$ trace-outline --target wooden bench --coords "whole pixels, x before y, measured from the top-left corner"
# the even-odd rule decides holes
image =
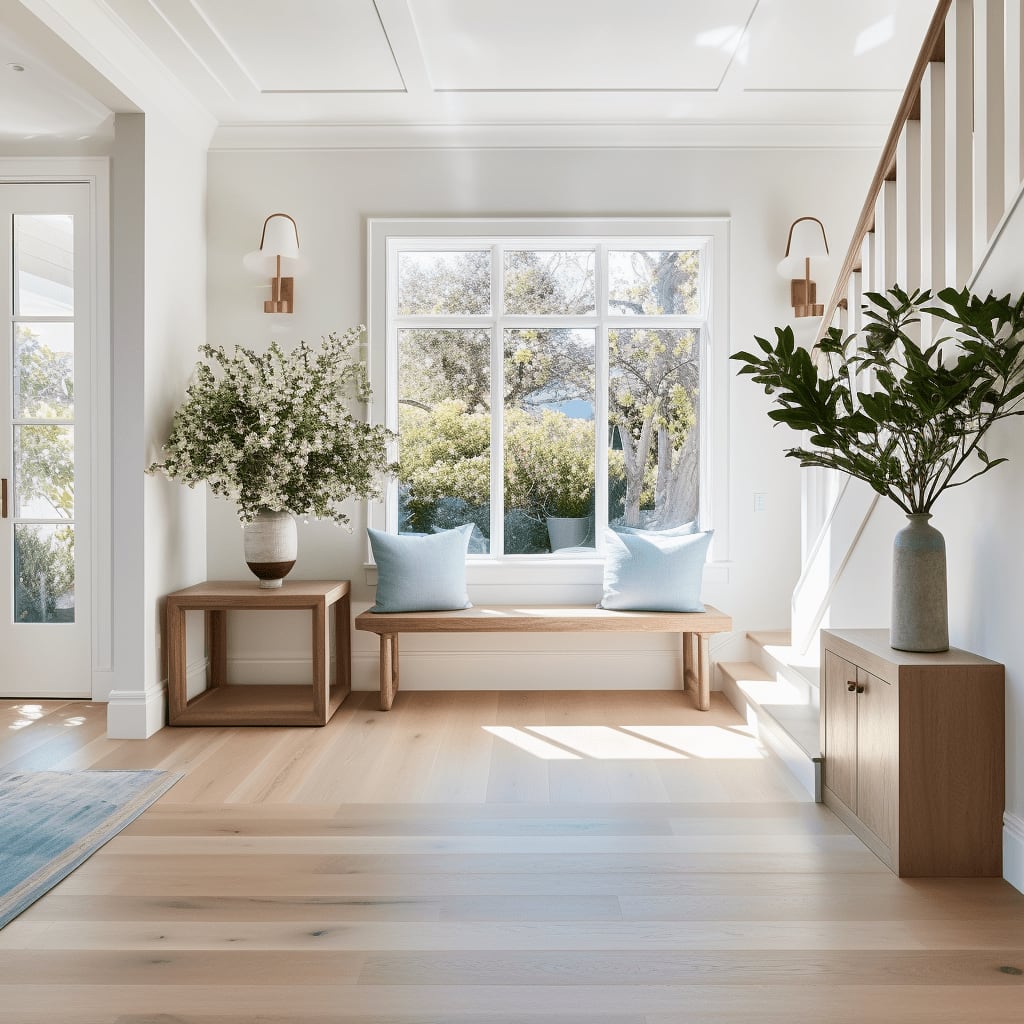
[[[591,606],[477,606],[462,610],[381,614],[366,610],[355,618],[355,628],[380,634],[380,710],[389,710],[399,686],[399,633],[500,632],[667,632],[681,634],[681,679],[683,691],[693,689],[697,707],[704,712],[710,708],[710,666],[708,642],[710,634],[732,631],[731,617],[710,606],[700,613],[612,611]]]

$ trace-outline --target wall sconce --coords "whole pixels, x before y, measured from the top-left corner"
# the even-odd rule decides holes
[[[808,216],[797,219],[790,227],[785,256],[777,268],[780,275],[791,280],[791,302],[796,318],[824,315],[824,305],[816,302],[816,279],[828,266],[830,262],[828,246],[823,225],[817,218]]]
[[[282,268],[293,272],[299,257],[299,246],[296,223],[292,217],[283,213],[275,213],[265,218],[259,248],[243,257],[243,265],[250,271],[264,275],[272,274],[271,286],[272,292],[271,299],[264,303],[264,313],[292,313],[294,309],[294,276],[282,276]]]

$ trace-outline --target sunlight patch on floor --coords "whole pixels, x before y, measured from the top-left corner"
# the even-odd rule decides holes
[[[679,751],[688,756],[703,759],[724,759],[743,760],[763,758],[764,754],[756,738],[747,726],[725,728],[718,726],[683,726],[677,725],[631,726],[621,727],[628,731],[648,738],[662,745]]]
[[[520,727],[504,726],[483,726],[485,731],[541,759],[554,760],[580,759],[649,761],[654,760],[718,759],[745,760],[763,759],[764,753],[753,729],[740,724],[733,726],[640,725],[606,726],[589,725],[571,726],[528,725]]]
[[[550,760],[560,760],[580,759],[579,755],[555,745],[547,742],[536,736],[515,727],[507,726],[483,726],[484,730],[501,739],[541,759]]]
[[[677,749],[670,749],[614,727],[602,726],[527,726],[529,730],[565,747],[578,751],[585,757],[604,760],[664,760],[681,759],[686,756]]]
[[[14,710],[18,713],[20,717],[12,722],[8,728],[12,731],[16,731],[24,728],[32,724],[43,717],[43,709],[41,705],[35,704],[25,704],[23,705],[14,705]]]

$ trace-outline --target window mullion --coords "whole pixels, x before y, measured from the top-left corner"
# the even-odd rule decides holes
[[[595,386],[594,409],[596,454],[595,475],[594,545],[597,552],[602,552],[604,544],[604,531],[608,524],[609,497],[608,452],[610,443],[608,419],[609,415],[608,399],[609,361],[607,245],[598,243],[595,253],[595,273],[596,303],[599,320],[595,342]]]
[[[492,246],[491,280],[491,306],[494,319],[491,326],[491,489],[490,518],[491,527],[490,550],[492,557],[502,557],[504,553],[504,349],[503,341],[504,295],[503,279],[504,247],[499,243]]]

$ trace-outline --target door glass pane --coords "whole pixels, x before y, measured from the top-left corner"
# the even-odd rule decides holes
[[[609,313],[622,316],[645,315],[699,315],[701,311],[699,282],[700,250],[662,251],[632,250],[628,251],[609,251],[608,256],[609,290]]]
[[[14,477],[14,514],[16,518],[42,519],[74,519],[74,427],[59,425],[23,425],[14,427],[15,470]]]
[[[609,425],[611,429],[611,448],[609,452],[609,522],[665,530],[696,519],[699,505],[699,434],[697,422],[700,380],[698,332],[694,330],[621,330],[609,331]]]
[[[15,324],[14,385],[15,417],[27,419],[73,419],[74,339],[74,323],[60,323]]]
[[[490,445],[491,439],[490,396],[490,332],[476,329],[399,330],[399,533],[431,533],[469,523],[475,524],[468,552],[487,553],[490,549]]]
[[[489,250],[476,251],[440,252],[405,251],[398,254],[398,315],[469,315],[489,313],[491,308],[491,255]]]
[[[509,554],[534,554],[594,547],[595,435],[595,330],[506,330],[504,338],[504,439],[505,551]]]
[[[533,315],[540,314],[579,315],[592,313],[596,310],[595,287],[595,255],[593,251],[557,251],[511,250],[505,253],[504,305],[506,314],[515,315]]]
[[[74,312],[73,256],[73,217],[69,215],[38,215],[16,214],[14,218],[14,248],[16,283],[16,316],[72,316]]]
[[[75,617],[74,562],[74,528],[71,524],[53,525],[16,524],[14,531],[15,600],[14,617],[16,623],[73,622]]]

